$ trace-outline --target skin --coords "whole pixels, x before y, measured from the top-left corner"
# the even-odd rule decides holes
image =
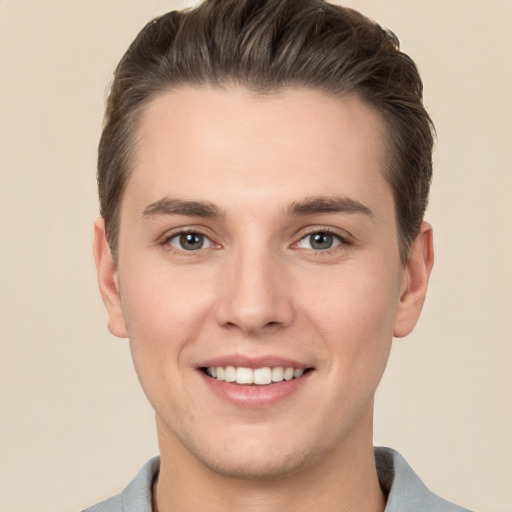
[[[422,307],[433,262],[432,229],[426,222],[412,245],[406,266],[400,262],[393,196],[383,174],[385,126],[377,113],[356,96],[337,98],[306,89],[287,89],[262,97],[241,88],[182,88],[158,96],[146,107],[138,131],[138,145],[121,209],[118,262],[112,259],[101,218],[95,225],[95,253],[100,289],[108,311],[109,328],[114,335],[129,338],[136,372],[155,411],[162,460],[159,479],[154,491],[154,507],[161,512],[193,510],[346,510],[383,511],[386,501],[378,484],[372,449],[373,396],[387,363],[393,335],[405,336],[413,329]],[[205,361],[228,355],[271,356],[292,359],[312,369],[297,392],[265,407],[238,407],[214,394],[198,367]],[[184,229],[205,236],[202,249],[185,250],[179,240]],[[332,233],[332,248],[313,248],[311,234]],[[175,201],[206,203],[212,215]],[[318,204],[337,204],[336,211],[322,211]]]

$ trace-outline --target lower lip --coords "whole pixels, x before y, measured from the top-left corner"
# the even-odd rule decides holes
[[[223,400],[237,407],[258,409],[268,407],[286,399],[298,392],[309,379],[314,371],[308,371],[300,377],[291,380],[274,383],[267,385],[242,385],[218,380],[207,375],[201,371],[199,372],[207,386],[219,397]]]

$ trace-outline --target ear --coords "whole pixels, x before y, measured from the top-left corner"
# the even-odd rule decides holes
[[[408,259],[404,268],[404,273],[401,290],[401,295],[396,314],[394,334],[395,337],[403,337],[408,335],[414,328],[419,318],[424,303],[430,275],[434,262],[433,233],[431,225],[423,221],[419,232],[409,249]]]
[[[99,218],[95,223],[94,228],[94,237],[93,250],[96,266],[98,283],[102,298],[107,310],[108,318],[108,328],[113,335],[123,338],[127,337],[127,331],[121,304],[121,299],[119,291],[117,266],[111,252],[107,241],[104,222],[103,218]]]

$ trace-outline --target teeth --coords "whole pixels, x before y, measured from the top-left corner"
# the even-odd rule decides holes
[[[293,379],[294,368],[286,368],[284,371],[284,380],[288,381],[289,380]]]
[[[236,370],[236,380],[237,384],[252,384],[253,382],[253,372],[251,369],[242,367],[238,367]]]
[[[252,372],[253,374],[253,380],[254,384],[261,385],[266,385],[272,383],[272,371],[268,366],[263,368],[256,369]]]
[[[254,369],[244,367],[226,366],[227,367],[218,366],[216,367],[207,367],[206,372],[209,376],[218,380],[229,382],[235,382],[238,384],[244,384],[267,385],[276,382],[286,381],[301,377],[304,373],[304,369],[296,369],[292,367],[265,367]]]
[[[224,380],[227,382],[235,382],[236,380],[236,370],[234,366],[227,366],[225,369],[224,376]]]
[[[284,378],[284,372],[283,367],[276,367],[272,369],[272,381],[275,382],[281,382]]]

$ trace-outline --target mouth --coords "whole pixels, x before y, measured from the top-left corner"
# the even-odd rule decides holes
[[[244,409],[257,410],[262,410],[289,399],[293,396],[301,396],[301,389],[312,389],[307,384],[316,372],[316,368],[295,360],[271,355],[249,357],[239,354],[231,354],[204,361],[197,368],[203,381],[212,392],[223,401],[235,407],[238,412]]]
[[[286,381],[297,380],[314,369],[312,368],[299,368],[279,366],[272,367],[268,366],[257,368],[251,368],[240,366],[220,366],[202,367],[201,370],[207,376],[218,381],[223,381],[229,383],[234,383],[242,385],[247,385],[266,386]]]

